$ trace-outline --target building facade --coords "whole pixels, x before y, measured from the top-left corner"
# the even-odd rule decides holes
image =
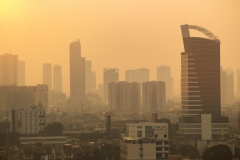
[[[22,109],[12,110],[11,113],[11,130],[20,132],[22,134],[40,134],[44,131],[45,125],[45,111],[42,107],[41,105],[37,106],[33,106],[28,108]]]
[[[119,69],[117,68],[105,68],[103,71],[103,88],[104,92],[103,99],[105,103],[108,102],[108,84],[112,82],[118,82],[119,80]]]
[[[131,83],[129,82],[122,81],[117,83],[113,82],[108,84],[108,104],[110,109],[113,110],[137,110],[140,108],[141,102],[141,98],[140,83],[134,82]]]
[[[149,69],[145,68],[137,68],[139,69],[131,70],[126,70],[125,73],[125,81],[130,82],[137,82],[141,83],[144,82],[149,81]]]
[[[18,66],[19,64],[18,55],[6,54],[2,55],[0,55],[0,85],[17,85],[18,83]]]
[[[46,64],[43,64],[43,84],[46,84],[48,87],[49,91],[52,90],[52,64],[48,63],[44,63]]]
[[[157,81],[161,81],[165,82],[166,88],[166,98],[167,100],[172,99],[174,99],[174,81],[172,76],[171,75],[171,68],[168,66],[160,66],[158,67],[157,68]]]
[[[69,48],[70,56],[70,97],[71,101],[75,104],[80,104],[84,102],[85,100],[85,58],[83,57],[81,57],[81,45],[79,40],[76,41],[71,43],[70,44]]]
[[[153,111],[161,110],[162,111],[166,110],[166,97],[165,82],[159,81],[149,81],[147,82],[143,82],[142,85],[142,102],[143,108],[144,110]]]
[[[25,86],[25,62],[23,61],[19,61],[18,64],[18,86]]]
[[[53,67],[53,90],[58,92],[62,92],[62,67],[60,65],[56,65],[54,66]]]

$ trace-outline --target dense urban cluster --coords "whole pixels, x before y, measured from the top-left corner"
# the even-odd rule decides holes
[[[157,66],[156,80],[150,80],[149,69],[145,68],[134,69],[125,71],[125,81],[119,81],[119,68],[103,68],[103,84],[96,85],[96,73],[92,69],[92,62],[81,55],[81,45],[79,39],[69,44],[70,66],[70,96],[62,91],[62,68],[59,64],[52,66],[51,62],[43,64],[42,84],[38,84],[34,86],[26,86],[25,62],[19,59],[18,55],[6,54],[0,56],[0,160],[182,160],[187,159],[220,160],[240,159],[240,138],[239,134],[240,126],[240,69],[236,73],[236,87],[235,87],[233,70],[221,68],[220,59],[220,40],[211,32],[203,27],[185,24],[181,26],[184,50],[181,54],[181,98],[174,95],[174,80],[169,66]],[[199,31],[209,38],[190,37],[190,29]],[[237,88],[237,96],[234,95],[234,88]]]

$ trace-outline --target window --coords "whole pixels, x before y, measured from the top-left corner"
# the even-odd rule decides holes
[[[142,128],[142,126],[137,126],[138,129]]]
[[[137,131],[137,137],[142,137],[142,131]]]
[[[167,138],[167,134],[164,134],[164,138]]]

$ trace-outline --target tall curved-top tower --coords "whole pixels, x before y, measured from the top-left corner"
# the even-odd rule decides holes
[[[185,52],[181,52],[181,85],[182,107],[182,115],[198,115],[204,113],[208,114],[212,114],[212,116],[221,116],[221,109],[220,80],[220,42],[218,38],[211,32],[203,27],[191,25],[186,24],[181,26],[183,40]],[[193,29],[201,32],[209,38],[191,37],[190,34],[189,29]]]

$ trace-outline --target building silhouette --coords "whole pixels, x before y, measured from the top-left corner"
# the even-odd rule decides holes
[[[23,61],[19,61],[18,64],[18,85],[21,86],[25,86],[25,62]]]
[[[18,55],[6,54],[2,55],[0,55],[0,85],[17,85],[18,83],[18,64],[19,60],[18,59]]]
[[[52,64],[48,63],[44,63],[46,64],[43,64],[43,84],[46,84],[48,87],[49,91],[53,90],[52,89]]]
[[[166,86],[166,98],[167,100],[172,99],[174,99],[174,81],[172,76],[171,75],[171,68],[168,66],[160,66],[158,67],[157,68],[157,81],[161,81],[165,82]]]
[[[237,89],[236,87],[237,91],[236,89],[237,96],[237,100],[240,100],[240,69],[237,69],[236,76],[236,85]]]
[[[62,67],[60,65],[56,65],[54,66],[53,67],[53,87],[54,85],[53,90],[55,91],[62,92]]]
[[[125,81],[130,82],[137,82],[141,83],[144,82],[149,81],[149,69],[145,68],[137,68],[139,69],[131,70],[126,70],[125,73]]]
[[[179,119],[179,133],[183,134],[185,138],[191,138],[197,140],[197,139],[206,140],[218,139],[222,128],[226,136],[228,133],[228,117],[221,116],[221,97],[220,74],[220,42],[218,38],[211,32],[203,27],[192,25],[186,25],[181,26],[183,42],[185,51],[181,53],[181,85],[182,107],[182,115]],[[189,29],[193,29],[201,32],[209,38],[191,37],[190,34]]]
[[[118,82],[119,80],[119,69],[117,68],[105,68],[103,71],[103,85],[104,89],[103,87],[104,92],[103,99],[105,103],[108,102],[108,84],[112,82]]]
[[[113,82],[108,84],[108,104],[110,109],[113,110],[137,110],[140,108],[141,104],[141,96],[140,83],[135,82],[131,82],[121,81],[119,82]]]
[[[78,39],[77,41],[70,43],[69,49],[70,53],[70,100],[75,104],[80,104],[84,102],[85,100],[85,58],[83,57],[81,57],[81,45]]]
[[[234,73],[232,69],[221,69],[221,98],[222,106],[230,105],[231,104],[234,102]]]
[[[166,110],[166,97],[165,82],[159,81],[147,81],[142,83],[142,101],[143,109],[149,111],[155,111],[159,110],[162,111]]]

